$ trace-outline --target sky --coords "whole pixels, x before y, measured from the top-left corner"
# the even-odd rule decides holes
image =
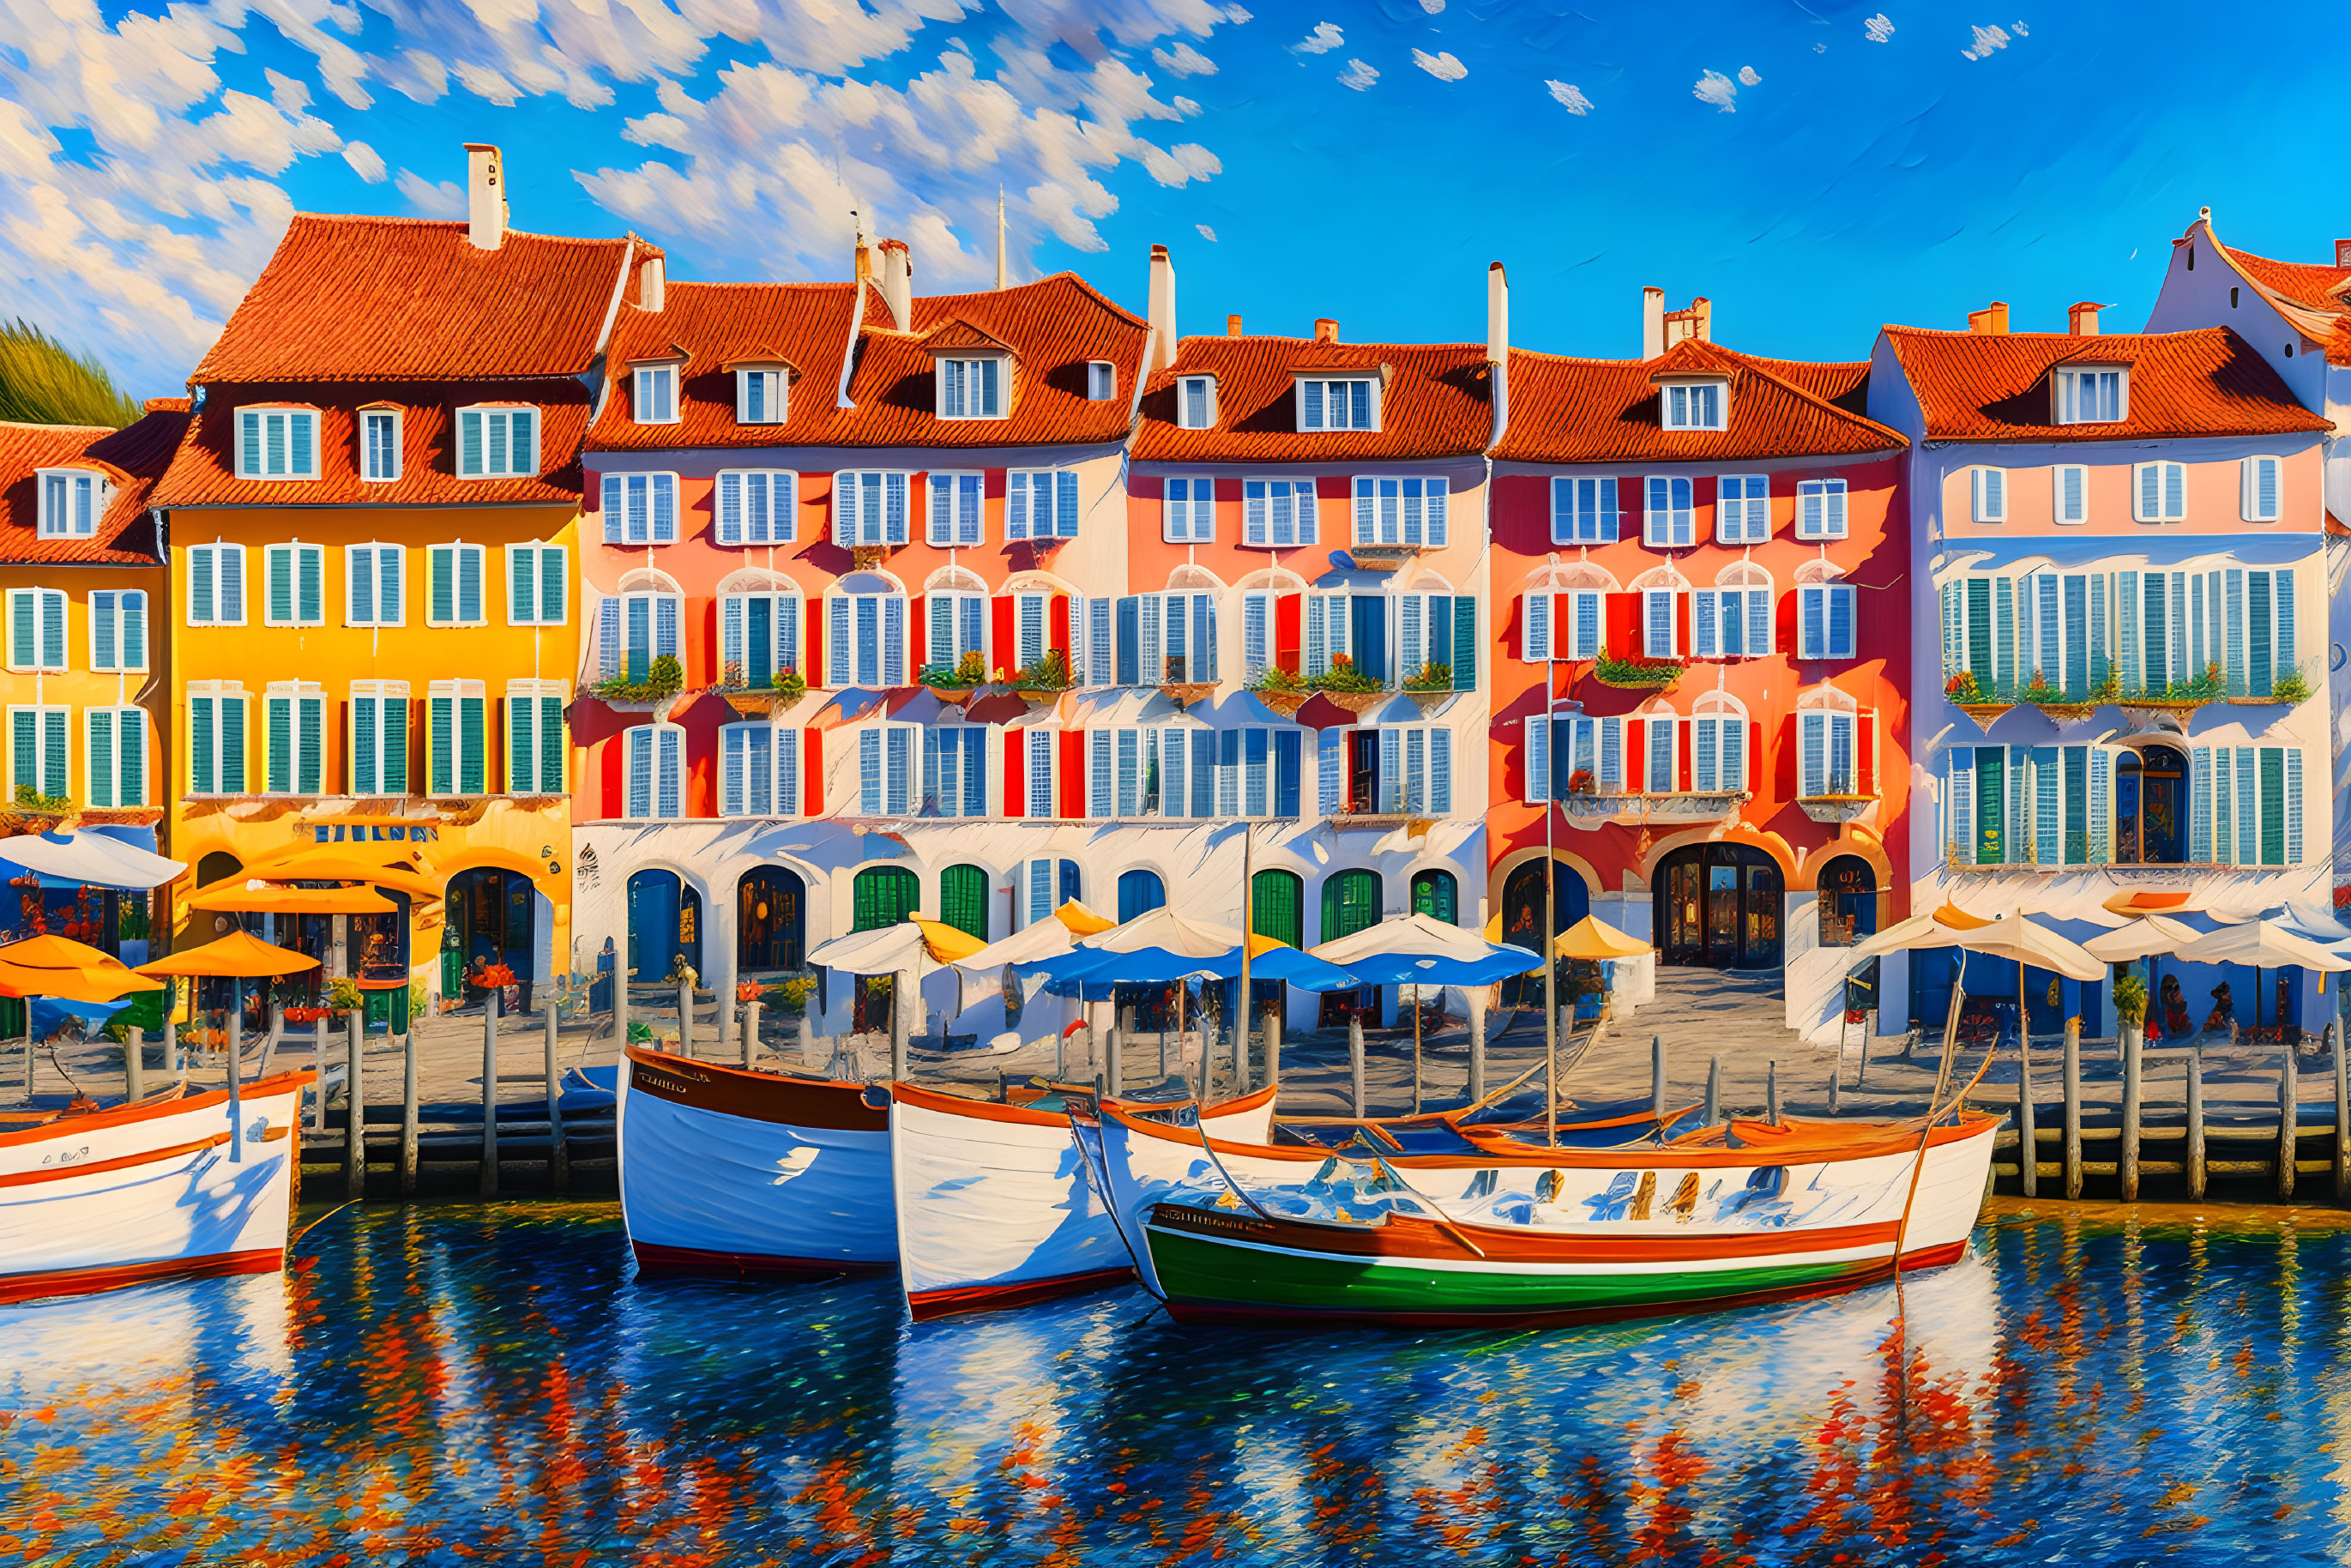
[[[1759,354],[1860,359],[1885,321],[1959,328],[1970,307],[2005,298],[2019,329],[2062,329],[2069,302],[2108,304],[2110,330],[2143,321],[2174,238],[2209,204],[2222,240],[2259,254],[2320,261],[2351,227],[2330,48],[2340,12],[2316,5],[2067,4],[2044,13],[1881,0],[1696,0],[1672,6],[1594,0],[0,0],[0,308],[98,357],[138,396],[175,393],[298,210],[462,217],[465,141],[503,147],[514,226],[545,234],[640,233],[666,248],[674,279],[843,278],[852,262],[852,207],[910,245],[920,291],[989,287],[1001,188],[1016,280],[1070,268],[1140,312],[1152,243],[1174,251],[1182,329],[1303,333],[1331,316],[1349,340],[1483,340],[1487,263],[1510,268],[1514,342],[1564,354],[1636,355],[1642,285],[1713,300],[1716,340]]]

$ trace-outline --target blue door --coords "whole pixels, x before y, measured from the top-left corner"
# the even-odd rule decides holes
[[[684,886],[674,873],[650,869],[632,875],[628,886],[630,977],[637,983],[657,982],[671,974],[680,957],[698,973],[702,970],[699,934],[700,899],[695,889]]]

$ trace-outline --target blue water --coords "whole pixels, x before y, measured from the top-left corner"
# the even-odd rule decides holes
[[[512,1205],[341,1210],[305,1237],[290,1276],[186,1283],[0,1314],[0,1561],[49,1563],[2066,1563],[2333,1562],[2351,1552],[2350,1233],[2251,1234],[2016,1220],[1981,1229],[1968,1260],[1909,1284],[1908,1375],[1893,1334],[1894,1291],[1702,1318],[1514,1334],[1183,1331],[1131,1289],[997,1316],[908,1325],[892,1278],[782,1288],[635,1282],[611,1208]]]

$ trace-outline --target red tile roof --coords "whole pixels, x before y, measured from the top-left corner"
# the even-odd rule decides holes
[[[0,564],[52,563],[157,566],[162,559],[147,510],[152,483],[168,463],[189,422],[189,399],[150,399],[143,417],[123,429],[0,423]],[[65,539],[38,538],[36,470],[47,467],[87,467],[104,472],[117,487],[92,537]]]
[[[1687,338],[1652,361],[1603,361],[1568,358],[1514,350],[1510,361],[1509,423],[1496,458],[1537,463],[1712,462],[1811,455],[1834,456],[1887,451],[1907,444],[1899,434],[1865,417],[1858,409],[1865,394],[1867,363],[1805,363],[1747,356],[1711,342]],[[1657,376],[1720,374],[1728,383],[1727,428],[1718,433],[1662,430]]]
[[[589,445],[598,452],[637,452],[703,447],[978,447],[1119,442],[1128,434],[1131,392],[1141,366],[1145,324],[1066,272],[1001,291],[914,298],[909,332],[893,330],[879,291],[868,290],[849,393],[853,408],[836,407],[837,388],[858,294],[852,284],[669,284],[660,313],[624,305],[613,335],[613,362],[665,352],[673,342],[690,350],[675,423],[645,426],[632,422],[629,381],[616,380],[590,432]],[[1008,346],[1017,356],[1008,418],[941,421],[936,415],[935,350],[963,342]],[[781,358],[798,368],[780,424],[739,424],[730,363]],[[1088,399],[1088,361],[1100,360],[1117,367],[1117,391],[1107,401]]]
[[[2051,366],[2081,351],[2085,339],[2062,333],[1980,333],[1888,326],[1884,334],[1921,406],[1928,438],[1941,440],[2052,442],[2316,433],[2331,429],[2330,423],[2303,408],[2273,368],[2231,329],[2213,328],[2168,333],[2109,335],[2111,350],[2132,358],[2126,421],[2066,426],[2055,423],[2048,378]]]
[[[1491,438],[1490,376],[1482,344],[1340,344],[1309,339],[1258,336],[1183,338],[1174,367],[1153,375],[1145,386],[1133,452],[1137,460],[1157,462],[1316,462],[1432,458],[1479,454]],[[1382,373],[1380,427],[1377,431],[1300,432],[1294,388],[1296,371],[1332,372]],[[1212,429],[1188,430],[1177,424],[1176,377],[1203,373],[1216,376],[1217,424]]]
[[[628,270],[660,250],[634,238],[575,239],[507,232],[496,251],[475,249],[464,223],[308,214],[297,214],[270,260],[192,377],[193,382],[378,381],[569,376],[590,369]]]
[[[2252,279],[2290,301],[2313,308],[2338,310],[2346,305],[2341,295],[2346,284],[2351,284],[2351,267],[2274,260],[2225,246],[2229,257]]]
[[[524,503],[578,503],[582,478],[578,453],[590,416],[590,394],[580,380],[566,378],[540,381],[381,382],[328,388],[312,384],[246,384],[209,388],[203,412],[190,425],[153,495],[162,506],[481,505]],[[319,407],[320,476],[313,480],[254,480],[236,477],[233,449],[235,409],[252,402]],[[453,432],[456,409],[476,403],[531,403],[540,411],[540,471],[536,477],[461,478],[455,472]],[[358,410],[389,403],[402,410],[402,477],[386,483],[359,477]]]

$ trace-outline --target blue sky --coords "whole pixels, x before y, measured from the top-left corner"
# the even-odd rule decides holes
[[[175,392],[296,209],[449,214],[468,139],[506,148],[515,224],[538,232],[642,232],[669,248],[675,277],[840,277],[848,267],[850,202],[914,246],[918,288],[982,286],[992,277],[996,189],[1008,192],[1016,277],[1071,267],[1139,310],[1150,244],[1174,247],[1184,328],[1303,332],[1331,315],[1351,340],[1482,338],[1486,262],[1510,266],[1517,342],[1567,353],[1636,353],[1638,287],[1712,298],[1718,339],[1761,353],[1860,358],[1882,321],[1960,326],[1970,306],[2005,298],[2020,328],[2059,328],[2073,299],[2111,303],[2110,329],[2143,320],[2172,238],[2209,203],[2222,238],[2262,254],[2322,260],[2351,219],[2327,147],[2341,137],[2327,70],[2337,12],[2316,5],[2079,5],[2051,11],[1768,0],[1667,7],[1568,0],[1384,0],[1364,6],[1183,0],[192,0],[119,5],[54,0],[0,11],[0,305],[101,356],[140,394]]]

